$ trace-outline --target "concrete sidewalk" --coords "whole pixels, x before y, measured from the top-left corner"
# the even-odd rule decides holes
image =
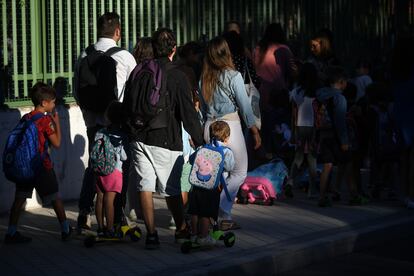
[[[144,249],[144,240],[134,243],[128,241],[124,243],[99,244],[92,248],[84,248],[83,237],[75,237],[67,243],[60,242],[60,229],[52,209],[45,208],[24,212],[20,222],[20,231],[34,238],[31,244],[23,245],[0,245],[0,275],[54,275],[59,274],[130,275],[155,274],[159,275],[186,274],[237,274],[245,275],[258,274],[273,275],[312,263],[367,247],[379,241],[414,230],[414,213],[402,207],[400,202],[392,201],[372,202],[365,206],[353,207],[340,203],[330,208],[320,208],[316,206],[316,201],[307,199],[298,192],[294,199],[282,201],[273,206],[243,205],[234,205],[234,219],[241,225],[242,229],[234,231],[236,235],[236,243],[232,248],[220,247],[206,251],[199,251],[185,255],[181,253],[179,245],[174,243],[173,231],[168,229],[169,215],[164,200],[156,199],[156,221],[161,243],[161,250],[149,251]],[[66,204],[67,213],[74,225],[77,215],[76,202]],[[3,239],[7,226],[7,217],[3,216],[0,220],[0,239]],[[139,222],[141,229],[146,228]]]

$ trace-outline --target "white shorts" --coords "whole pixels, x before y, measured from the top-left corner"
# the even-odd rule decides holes
[[[174,196],[181,195],[181,185],[180,180],[184,161],[182,151],[172,151],[161,147],[145,145],[144,143],[135,141],[130,143],[131,156],[130,179],[129,178],[130,185],[135,185],[139,191],[153,192],[157,192],[164,196]]]

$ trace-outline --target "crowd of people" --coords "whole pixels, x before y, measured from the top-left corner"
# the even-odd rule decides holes
[[[114,236],[116,231],[114,225],[122,223],[126,201],[145,222],[146,232],[145,248],[154,249],[160,245],[155,223],[153,196],[155,192],[163,196],[172,215],[171,226],[175,228],[175,240],[179,242],[190,239],[208,244],[213,242],[207,235],[210,218],[218,219],[220,228],[227,231],[241,228],[232,218],[232,209],[248,171],[275,158],[281,158],[290,169],[283,194],[290,199],[299,191],[298,177],[308,170],[308,183],[303,187],[310,198],[318,197],[317,206],[330,207],[333,201],[343,200],[341,185],[344,181],[348,187],[350,205],[360,205],[379,198],[399,199],[402,194],[407,208],[414,208],[414,107],[414,76],[413,37],[402,35],[396,43],[387,81],[370,78],[371,62],[361,57],[355,67],[355,73],[348,74],[334,54],[332,31],[324,29],[312,37],[309,44],[310,56],[306,58],[296,57],[289,48],[282,26],[276,22],[267,26],[261,39],[254,49],[247,48],[238,22],[228,22],[222,35],[211,39],[207,44],[194,41],[178,47],[173,31],[166,28],[160,28],[150,37],[140,38],[132,54],[116,46],[121,37],[119,16],[115,13],[106,13],[98,19],[98,42],[82,51],[75,73],[75,96],[81,108],[86,125],[90,156],[88,167],[85,172],[79,202],[78,230],[91,229],[90,218],[95,208],[100,236]],[[191,167],[191,155],[211,139],[217,139],[227,147],[232,165],[227,164],[226,182],[230,201],[222,190],[206,192],[190,186],[188,178]],[[29,186],[18,182],[5,241],[9,243],[31,241],[16,230],[20,208],[33,189],[37,190],[44,200],[51,200],[62,228],[62,239],[67,240],[71,233],[57,189],[57,182],[49,157],[44,162],[44,172]],[[88,102],[84,95],[89,86],[86,64],[92,64],[99,54],[111,59],[97,64],[104,71],[111,66],[116,68],[112,76],[106,72],[96,94],[110,89],[114,96],[111,103],[105,105],[102,99]],[[115,148],[113,171],[106,175],[99,175],[92,163],[97,157],[92,154],[98,141],[104,141],[105,133]],[[54,107],[53,89],[43,84],[37,84],[32,89],[31,97],[36,109],[27,115],[29,119],[37,113],[52,112]],[[35,121],[42,139],[55,147],[59,146],[59,116],[55,113]],[[260,111],[261,125],[257,124],[245,85],[251,83],[260,91]],[[148,98],[145,89],[149,91],[153,107],[157,107],[156,114],[148,118],[152,109],[142,105],[141,94]],[[368,187],[362,184],[360,168],[370,169],[370,181]],[[336,169],[335,179],[331,179],[334,165]],[[191,224],[186,213],[192,215]]]

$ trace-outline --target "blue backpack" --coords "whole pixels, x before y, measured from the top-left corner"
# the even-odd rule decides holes
[[[196,153],[194,159],[189,177],[189,183],[194,186],[208,190],[217,189],[221,183],[229,201],[231,201],[231,199],[227,189],[227,185],[223,176],[224,164],[224,147],[219,145],[217,141],[213,139],[210,143],[205,145],[198,149]]]
[[[8,137],[3,154],[3,170],[7,179],[13,182],[23,184],[32,182],[43,166],[43,161],[48,155],[47,148],[48,144],[46,140],[44,153],[40,155],[39,148],[39,143],[38,130],[35,124],[36,121],[46,115],[39,113],[33,116],[29,119],[23,117],[15,128],[11,132]]]

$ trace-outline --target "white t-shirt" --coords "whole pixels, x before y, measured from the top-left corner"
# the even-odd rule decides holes
[[[296,103],[298,110],[296,126],[313,127],[314,125],[314,115],[313,104],[314,98],[309,98],[311,97],[304,96],[304,92],[301,87],[297,87],[290,91],[290,100]]]
[[[314,98],[307,97],[305,96],[303,101],[299,106],[298,104],[298,109],[297,126],[312,127],[314,126],[314,115],[313,104]]]

